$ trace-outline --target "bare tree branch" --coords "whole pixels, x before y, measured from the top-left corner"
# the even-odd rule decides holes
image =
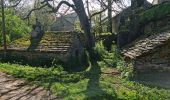
[[[52,13],[54,13],[58,12],[59,8],[64,4],[70,7],[75,10],[76,9],[75,6],[66,1],[61,1],[55,9],[51,4],[50,5],[48,1],[51,1],[49,0],[45,0],[45,1],[48,6],[48,7],[52,9]]]
[[[43,5],[41,7],[32,9],[27,15],[27,16],[22,19],[28,19],[30,15],[31,15],[33,11],[39,10],[47,6],[47,4]]]
[[[96,15],[97,15],[107,10],[107,8],[104,9],[98,12],[93,13],[90,17],[91,18]]]
[[[21,2],[23,0],[19,0],[16,4],[10,6],[6,6],[6,7],[11,8],[18,6]]]

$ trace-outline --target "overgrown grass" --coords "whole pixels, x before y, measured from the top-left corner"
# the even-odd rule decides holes
[[[147,87],[143,85],[125,80],[118,76],[108,75],[102,73],[107,69],[105,68],[101,68],[102,66],[94,64],[91,65],[94,65],[87,70],[83,72],[81,72],[69,73],[62,70],[62,67],[56,68],[39,68],[28,66],[24,66],[16,64],[2,63],[0,63],[0,71],[7,73],[19,78],[23,78],[29,82],[33,82],[35,84],[40,85],[51,91],[57,96],[64,99],[82,100],[84,99],[95,100],[93,99],[102,100],[104,99],[109,100],[168,100],[170,95],[170,91],[161,89],[161,90],[154,88]]]
[[[56,96],[62,99],[69,100],[166,100],[170,99],[170,90],[161,89],[150,87],[131,81],[124,79],[118,74],[114,75],[108,72],[110,72],[114,71],[114,67],[116,67],[114,63],[117,61],[117,53],[115,53],[116,47],[113,47],[112,51],[109,52],[105,50],[105,49],[102,44],[99,43],[95,49],[96,52],[100,58],[98,61],[89,61],[90,65],[91,66],[88,66],[86,70],[79,72],[70,72],[64,71],[62,66],[60,65],[55,65],[54,67],[48,68],[42,68],[29,66],[25,66],[17,64],[4,63],[0,63],[0,71],[10,74],[18,78],[22,78],[33,84],[36,84],[44,87],[48,90],[53,92]],[[120,64],[118,65],[122,66],[123,62],[119,60]],[[125,69],[123,68],[118,68],[121,69]]]

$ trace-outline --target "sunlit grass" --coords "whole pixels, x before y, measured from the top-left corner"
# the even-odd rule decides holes
[[[17,65],[19,64],[0,63],[0,71],[7,73],[19,78],[22,78],[33,84],[41,85],[42,86],[51,91],[57,96],[64,99],[68,99],[81,100],[86,99],[95,100],[93,99],[101,100],[105,99],[108,100],[112,99],[139,100],[165,100],[169,98],[169,91],[167,90],[162,89],[160,90],[156,88],[152,88],[133,82],[131,82],[121,78],[120,76],[116,76],[104,74],[102,72],[106,70],[108,68],[103,68],[99,65],[92,64],[88,71],[70,73],[70,72],[63,71],[62,67],[60,66],[57,68],[43,68],[27,66]]]

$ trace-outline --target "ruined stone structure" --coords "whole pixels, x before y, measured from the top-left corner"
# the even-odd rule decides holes
[[[170,32],[162,32],[170,29],[170,24],[169,22],[165,23],[163,23],[164,22],[168,20],[165,20],[164,18],[163,22],[162,21],[157,21],[157,23],[155,22],[150,22],[150,23],[146,25],[144,29],[146,33],[144,34],[151,34],[154,32],[158,32],[148,37],[146,36],[142,37],[142,38],[135,41],[129,45],[128,45],[124,48],[122,53],[124,56],[126,61],[129,62],[133,62],[135,70],[139,71],[144,70],[146,71],[155,69],[158,70],[170,70],[170,49]],[[159,34],[159,31],[163,31],[161,32]],[[162,26],[162,23],[164,24]],[[157,30],[158,29],[160,30]]]
[[[24,60],[24,61],[29,63],[29,62],[33,63],[34,62],[36,63],[37,61],[41,63],[42,65],[50,61],[51,63],[54,59],[58,60],[62,60],[60,61],[66,62],[71,58],[77,57],[81,57],[84,52],[84,47],[82,42],[80,38],[80,34],[82,33],[70,32],[46,32],[39,41],[35,41],[39,43],[33,43],[31,42],[29,37],[26,37],[16,40],[8,45],[7,52],[7,59],[14,61],[19,61]],[[3,57],[3,51],[4,50],[0,49],[0,57]]]
[[[126,62],[128,63],[132,63],[134,65],[134,69],[137,71],[146,71],[157,70],[170,71],[170,16],[169,6],[170,8],[170,2],[166,2],[168,3],[163,3],[154,7],[153,7],[142,13],[140,18],[141,28],[144,34],[131,43],[123,47],[121,52],[124,57]],[[148,16],[151,15],[152,13],[152,16]],[[166,8],[168,9],[163,9]]]
[[[145,71],[158,70],[162,70],[166,71],[169,70],[170,72],[170,31],[169,31],[158,34],[152,35],[146,38],[140,39],[131,44],[122,50],[122,54],[124,55],[125,59],[128,63],[133,63],[135,71]]]
[[[129,7],[125,9],[119,14],[113,18],[113,21],[117,23],[115,24],[113,29],[115,29],[116,33],[118,33],[117,36],[117,43],[119,48],[120,48],[128,44],[129,43],[130,43],[143,34],[144,33],[140,32],[140,21],[139,23],[140,16],[139,14],[143,12],[145,10],[146,10],[152,6],[148,1],[144,0],[133,0],[131,1],[132,3],[131,7]]]
[[[153,21],[150,22],[143,26],[143,33],[145,34],[149,34],[163,32],[170,29],[170,17],[167,16],[167,17],[160,20],[157,20],[153,22]]]

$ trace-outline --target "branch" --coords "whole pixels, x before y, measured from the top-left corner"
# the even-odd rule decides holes
[[[70,7],[74,10],[76,9],[75,6],[66,1],[61,1],[55,9],[51,4],[48,3],[49,0],[48,0],[43,1],[47,3],[45,4],[47,4],[49,8],[51,8],[53,13],[54,13],[58,12],[59,8],[64,4]]]
[[[24,20],[29,18],[29,17],[32,13],[34,11],[39,10],[45,7],[46,6],[48,5],[46,4],[44,5],[40,6],[42,7],[32,9],[27,15],[27,16],[23,18]]]
[[[90,19],[94,16],[100,14],[108,9],[106,8],[98,12],[93,13],[90,17]]]
[[[9,6],[6,7],[11,8],[18,6],[22,0],[19,0],[16,4]]]
[[[45,6],[47,6],[52,9],[51,11],[48,11],[49,13],[55,13],[58,12],[59,8],[62,6],[62,4],[64,4],[74,9],[73,10],[76,10],[75,6],[66,1],[61,1],[55,9],[48,1],[53,1],[53,0],[44,0],[43,2],[40,3],[45,5],[42,5],[41,7],[32,9],[27,15],[25,18],[22,19],[28,19],[32,12],[36,10],[39,10],[45,7]],[[45,3],[45,4],[44,3]]]
[[[108,9],[106,8],[98,12],[93,13],[90,17],[91,19],[94,15],[95,16],[102,13]],[[113,9],[111,10],[117,13],[120,11],[114,10]]]

